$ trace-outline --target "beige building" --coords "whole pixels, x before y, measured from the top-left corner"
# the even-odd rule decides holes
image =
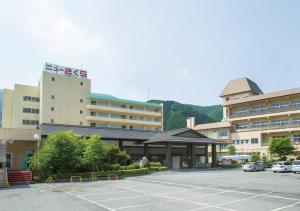
[[[87,78],[87,72],[83,70],[46,63],[44,70],[42,72],[37,86],[32,86],[16,84],[13,89],[4,89],[3,96],[2,128],[0,130],[0,140],[4,140],[7,144],[6,161],[9,169],[28,169],[28,159],[37,147],[37,143],[40,133],[39,127],[44,124],[55,125],[64,125],[101,128],[115,128],[144,131],[163,131],[163,107],[159,104],[121,99],[108,95],[100,94],[91,92],[91,80]]]
[[[3,128],[17,128],[36,129],[37,125],[47,123],[54,124],[75,125],[116,128],[160,131],[163,129],[162,116],[163,106],[158,104],[121,99],[108,95],[91,92],[91,80],[87,78],[85,73],[83,76],[73,74],[77,70],[73,68],[69,68],[50,64],[46,64],[45,69],[42,73],[39,82],[37,86],[29,86],[16,84],[14,89],[4,89],[3,96],[4,99],[2,125]],[[71,75],[67,71],[73,71]]]
[[[233,80],[229,82],[220,95],[223,100],[223,118],[222,122],[196,125],[192,128],[211,138],[221,140],[225,140],[236,147],[238,154],[249,154],[254,151],[258,151],[262,154],[268,155],[268,151],[267,146],[272,137],[289,137],[293,143],[296,151],[300,151],[300,88],[286,90],[263,94],[257,84],[247,78]],[[226,155],[226,146],[224,144],[222,151]],[[189,125],[193,124],[188,120]]]

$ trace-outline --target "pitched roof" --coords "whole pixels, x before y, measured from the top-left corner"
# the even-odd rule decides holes
[[[192,129],[187,128],[183,128],[181,129],[173,130],[159,133],[149,140],[142,143],[147,144],[151,144],[156,143],[160,144],[165,143],[191,143],[206,144],[210,144],[215,143],[213,144],[218,144],[227,143],[223,141],[219,141],[212,139],[208,138],[199,132]],[[188,136],[187,133],[191,133]]]
[[[98,127],[82,126],[63,125],[53,124],[42,124],[41,126],[40,124],[40,129],[41,135],[49,135],[54,133],[58,131],[67,131],[71,130],[75,133],[82,136],[87,137],[88,137],[94,134],[98,134],[104,139],[108,139],[113,140],[111,139],[122,140],[132,140],[143,141],[148,140],[157,134],[158,132],[151,131],[133,130],[124,129],[102,128]]]
[[[295,89],[290,89],[286,90],[278,91],[265,94],[253,96],[238,99],[225,102],[224,105],[230,105],[242,103],[254,101],[263,100],[273,98],[280,97],[297,94],[300,94],[300,88],[293,88]]]
[[[229,81],[229,82],[223,90],[220,95],[220,97],[222,97],[234,94],[246,92],[250,92],[249,91],[257,95],[259,94],[263,94],[262,90],[260,89],[256,83],[249,79],[245,77],[246,78],[242,78]]]
[[[217,122],[213,123],[201,124],[196,125],[193,129],[196,130],[214,129],[221,128],[227,128],[231,127],[231,123],[227,121],[223,121],[225,122]]]

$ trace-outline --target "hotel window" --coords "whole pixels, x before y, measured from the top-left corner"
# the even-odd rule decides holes
[[[84,125],[83,124],[81,120],[80,122],[80,126]]]
[[[55,78],[53,77],[50,79],[53,81],[55,81]]]
[[[36,97],[32,97],[31,100],[33,102],[40,102],[40,98]]]
[[[126,105],[121,105],[121,108],[126,108]]]
[[[91,101],[92,106],[93,105],[96,105],[96,101]]]
[[[80,99],[80,103],[83,103],[83,99]]]
[[[263,113],[267,111],[268,109],[269,108],[265,105],[259,105],[261,106],[257,106],[252,109],[251,112],[256,113]]]
[[[122,129],[126,129],[126,125],[122,125]]]
[[[83,82],[80,82],[80,85],[83,86]]]
[[[300,118],[293,118],[292,120],[293,124],[299,124],[300,126]]]
[[[244,140],[241,140],[241,144],[244,144]]]
[[[12,167],[12,153],[7,153],[6,156],[6,165],[5,166],[9,169],[13,168]]]
[[[94,123],[89,124],[92,126],[90,127],[95,127],[97,125]]]
[[[222,144],[220,145],[221,149],[226,149],[228,145],[226,144]]]
[[[274,110],[281,110],[288,109],[289,105],[287,102],[282,102],[280,103],[275,103],[271,105],[271,109]]]
[[[234,114],[237,116],[241,116],[248,115],[250,111],[250,109],[248,108],[244,108],[242,109],[238,109],[234,111]]]
[[[23,113],[31,113],[38,114],[39,113],[39,109],[29,108],[23,108]]]
[[[31,97],[29,96],[24,96],[23,99],[25,101],[31,101]]]
[[[250,127],[249,123],[240,123],[242,124],[238,124],[236,125],[236,129],[246,129]]]
[[[54,107],[51,107],[51,111],[54,111]]]
[[[287,135],[281,135],[277,136],[272,136],[272,138],[289,138],[289,136]]]
[[[300,134],[296,134],[298,135],[293,135],[293,141],[299,143],[300,141]]]
[[[292,107],[296,108],[300,108],[300,100],[294,100],[296,101],[292,101]]]
[[[228,130],[224,129],[223,130],[219,130],[218,132],[218,136],[223,137],[229,136],[228,135]]]
[[[51,121],[52,125],[54,123],[54,119],[51,119],[50,123]]]
[[[52,100],[56,98],[55,97],[54,95],[51,95],[51,98]]]
[[[248,144],[249,142],[248,138],[247,140],[246,138],[245,143]]]
[[[38,125],[39,123],[39,121],[35,120],[24,120],[23,118],[22,123],[24,125]]]
[[[123,119],[126,119],[126,115],[121,115],[122,120]]]
[[[83,114],[83,112],[84,111],[80,110],[80,114]]]
[[[255,122],[253,123],[253,127],[257,128],[266,127],[268,124],[269,123],[265,121],[261,121],[259,122]]]
[[[91,116],[96,116],[96,112],[91,112]]]
[[[271,124],[274,126],[281,126],[288,125],[289,124],[289,120],[287,119],[278,119],[280,120],[275,120],[271,121]]]
[[[251,138],[251,144],[258,144],[258,138]]]
[[[129,126],[129,130],[130,128],[132,131],[133,127],[134,126]]]

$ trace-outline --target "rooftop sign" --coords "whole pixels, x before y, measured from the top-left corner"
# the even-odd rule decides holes
[[[76,77],[81,78],[87,78],[87,71],[79,69],[68,67],[63,66],[54,64],[46,63],[45,66],[45,71],[53,73],[55,73],[63,75]]]

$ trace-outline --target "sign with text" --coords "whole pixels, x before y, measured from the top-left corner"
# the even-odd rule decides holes
[[[63,66],[54,64],[46,63],[45,66],[45,71],[53,73],[55,73],[63,75],[76,77],[83,78],[87,78],[87,71],[79,69],[68,67]]]

